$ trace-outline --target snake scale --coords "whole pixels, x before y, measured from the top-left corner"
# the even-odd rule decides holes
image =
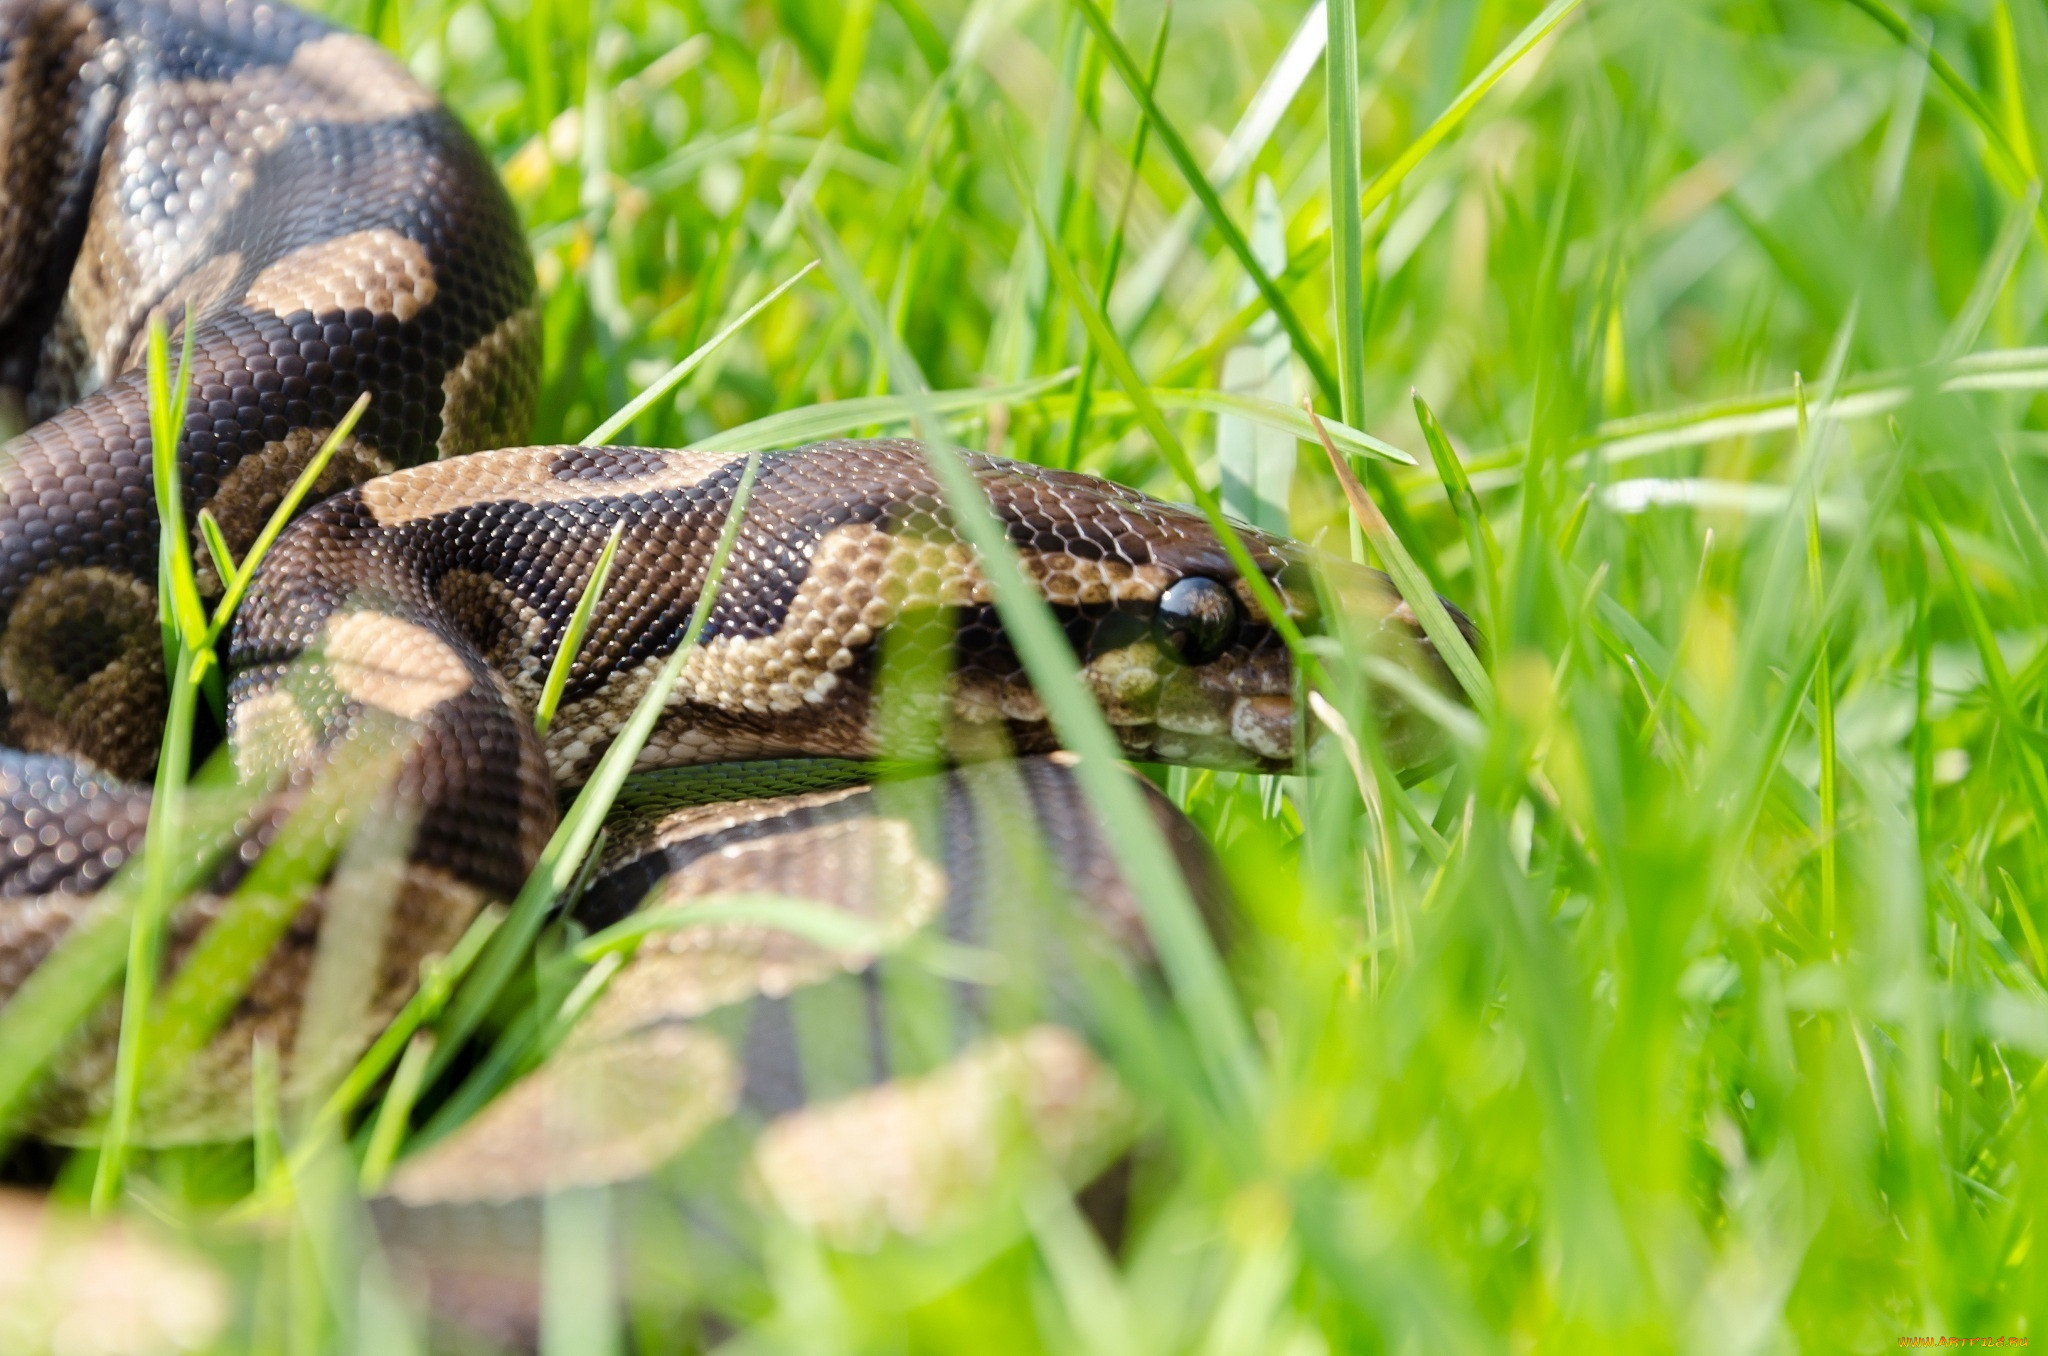
[[[372,399],[303,513],[268,554],[224,644],[229,748],[246,779],[272,790],[240,819],[203,889],[171,921],[168,974],[340,752],[396,729],[408,738],[390,798],[412,832],[380,912],[321,890],[297,913],[193,1073],[200,1101],[158,1108],[162,1138],[233,1134],[247,1126],[246,1062],[258,1034],[290,1052],[319,975],[322,933],[367,936],[366,983],[336,1049],[348,1058],[407,995],[422,957],[451,946],[481,908],[514,895],[556,823],[561,795],[583,782],[683,633],[744,464],[734,456],[627,448],[517,447],[536,400],[539,352],[534,273],[514,210],[489,163],[454,117],[379,47],[281,5],[240,0],[0,0],[0,392],[25,428],[0,450],[0,999],[30,978],[141,842],[166,706],[143,345],[149,317],[191,318],[191,400],[178,453],[188,523],[207,508],[239,556],[358,394]],[[1114,945],[1142,958],[1144,934],[976,568],[914,442],[825,442],[764,458],[715,607],[639,766],[875,756],[887,751],[878,682],[893,635],[944,627],[953,670],[923,711],[954,759],[996,750],[1024,756],[897,786],[808,787],[642,816],[620,827],[578,906],[588,927],[617,921],[660,887],[671,902],[751,890],[822,901],[902,938],[936,920],[955,941],[997,942],[1025,871],[998,844],[1017,825],[1036,830]],[[1299,731],[1288,654],[1201,516],[1096,478],[970,453],[971,471],[1069,638],[1116,734],[1138,759],[1277,771],[1297,766]],[[604,994],[564,1068],[599,1072],[585,1103],[693,1088],[690,1110],[639,1119],[668,1129],[562,1149],[567,1178],[596,1180],[672,1152],[704,1123],[744,1103],[772,1130],[760,1171],[793,1212],[818,1145],[886,1142],[887,1105],[838,1102],[823,1121],[798,1123],[806,986],[873,971],[874,951],[735,923],[654,937]],[[923,1089],[1026,1081],[1046,1116],[1101,1120],[1113,1101],[1062,1026],[1016,1025],[925,1060]],[[517,1195],[534,1171],[521,1088],[477,1123],[465,1156],[400,1174],[401,1196]],[[546,737],[529,715],[599,551],[616,526],[623,544]],[[47,1092],[41,1123],[75,1127],[102,1107],[110,1028],[103,1013]],[[1301,546],[1245,530],[1256,560],[1306,627],[1317,617]],[[1431,657],[1399,598],[1367,581],[1383,628]],[[1160,799],[1154,809],[1196,878],[1209,869],[1191,828]],[[714,1040],[697,1020],[747,999],[764,1014]],[[879,1051],[872,981],[844,1026]],[[838,1197],[814,1210],[857,1222],[882,1207]]]

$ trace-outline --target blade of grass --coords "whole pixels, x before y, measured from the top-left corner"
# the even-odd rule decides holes
[[[720,432],[690,445],[693,451],[745,453],[789,446],[868,426],[908,423],[914,416],[912,405],[904,396],[892,395],[839,400],[781,412]],[[1004,386],[956,389],[931,393],[930,412],[952,414],[1000,404],[1019,404],[1073,381],[1078,369],[1070,368],[1054,374]]]
[[[101,1139],[91,1192],[91,1208],[96,1215],[111,1209],[119,1194],[140,1097],[163,924],[173,904],[173,854],[180,850],[184,833],[183,814],[200,669],[195,648],[202,643],[207,619],[199,597],[183,509],[178,453],[190,380],[192,341],[191,308],[187,305],[179,368],[174,379],[169,370],[167,338],[160,312],[151,316],[146,358],[152,443],[152,469],[160,532],[158,588],[162,606],[171,620],[166,669],[172,677],[165,731],[160,746],[149,822],[143,846],[144,880],[138,903],[130,915],[122,1005],[110,1113]]]
[[[1257,160],[1323,54],[1327,25],[1320,0],[1300,18],[1285,48],[1269,68],[1224,143],[1206,167],[1206,179],[1219,192],[1234,184]],[[1151,246],[1146,250],[1104,306],[1119,334],[1128,334],[1141,324],[1158,300],[1172,271],[1189,247],[1197,223],[1206,209],[1198,198],[1183,203]],[[1401,39],[1389,45],[1398,50]]]
[[[440,1015],[452,993],[508,915],[503,905],[486,905],[445,956],[431,956],[422,962],[420,983],[408,1001],[335,1086],[309,1124],[288,1164],[282,1162],[255,1175],[256,1188],[229,1218],[253,1215],[290,1200],[290,1176],[303,1172],[310,1162],[404,1054],[410,1054],[415,1033],[425,1036],[430,1050],[433,1037],[420,1029]],[[378,1126],[389,1103],[380,1104]]]
[[[1155,129],[1155,134],[1208,215],[1215,229],[1235,256],[1289,336],[1292,347],[1330,403],[1340,404],[1337,382],[1319,348],[1312,341],[1290,302],[1256,259],[1246,238],[1230,217],[1184,141],[1163,114],[1131,56],[1116,35],[1097,0],[1074,0],[1094,31],[1126,87]]]
[[[152,450],[152,474],[160,537],[160,591],[177,641],[190,649],[199,650],[207,619],[199,594],[190,552],[177,460],[190,388],[190,362],[193,339],[190,305],[186,307],[180,359],[174,373],[169,365],[168,342],[161,312],[151,313],[146,356]],[[166,673],[175,672],[177,655],[166,645]]]
[[[1925,861],[1935,841],[1933,808],[1934,780],[1934,735],[1928,709],[1932,695],[1932,598],[1925,546],[1918,521],[1909,517],[1905,547],[1906,583],[1913,600],[1910,644],[1914,655],[1913,720],[1910,743],[1914,773],[1914,801],[1916,840]]]
[[[130,918],[120,1028],[110,1116],[101,1140],[91,1197],[94,1213],[105,1213],[117,1199],[138,1108],[143,1073],[147,1062],[147,1018],[154,992],[163,923],[174,901],[171,859],[183,832],[182,806],[196,701],[195,664],[188,652],[181,649],[170,696],[170,707],[159,763],[148,832],[144,842],[145,880],[138,903]]]
[[[380,1103],[369,1142],[359,1172],[359,1188],[365,1196],[375,1195],[387,1177],[400,1147],[434,1047],[433,1033],[419,1030],[410,1037],[389,1089]]]
[[[1950,61],[1935,48],[1928,33],[1908,23],[1880,0],[1848,0],[1849,4],[1865,13],[1904,45],[1919,53],[1978,128],[1992,152],[1992,169],[2010,191],[2019,192],[2033,176],[2018,151],[2007,138],[1997,115]],[[2038,230],[2048,237],[2048,216],[2043,216],[2038,198],[2034,206]]]
[[[2015,915],[2021,926],[2028,953],[2035,965],[2036,978],[2048,981],[2048,948],[2044,948],[2043,942],[2022,891],[2010,872],[2001,867],[1998,873]]]
[[[437,1031],[437,1046],[426,1077],[429,1086],[445,1073],[469,1035],[479,1025],[530,948],[549,907],[575,879],[611,805],[659,719],[690,654],[694,652],[717,596],[719,583],[737,537],[760,462],[759,453],[748,458],[684,634],[551,837],[514,902],[505,925],[492,938],[474,973],[467,977]]]
[[[736,333],[817,267],[817,260],[804,266],[690,354],[670,368],[640,393],[581,440],[582,446],[602,446],[627,427],[648,408],[675,388]]]
[[[1492,712],[1493,697],[1490,679],[1427,579],[1351,471],[1347,461],[1324,432],[1322,443],[1362,530],[1373,545],[1400,592],[1445,663],[1483,719]],[[1321,421],[1309,405],[1310,417],[1321,433]]]
[[[1146,387],[1148,399],[1160,410],[1192,409],[1212,414],[1235,416],[1261,426],[1285,432],[1307,443],[1317,440],[1314,425],[1298,407],[1257,396],[1218,390]],[[1414,467],[1415,457],[1399,447],[1349,425],[1333,420],[1324,423],[1340,449],[1351,456]],[[1136,407],[1123,392],[1104,392],[1098,399],[1106,410],[1136,412]]]
[[[1098,295],[1099,303],[1107,313],[1123,253],[1130,210],[1137,191],[1152,124],[1148,118],[1139,120],[1129,160],[1129,179],[1120,201],[1103,263]],[[1078,466],[1081,441],[1087,426],[1099,360],[1091,335],[1085,351],[1066,443],[1059,465],[1066,470]],[[1148,92],[1156,89],[1174,9],[1170,0],[1162,5],[1147,64],[1146,85]]]
[[[1788,387],[1781,390],[1607,421],[1575,444],[1576,453],[1565,465],[1575,468],[1585,465],[1588,453],[1596,451],[1607,466],[1672,450],[1796,429],[1796,394]],[[1961,357],[1935,377],[1934,388],[1938,394],[1995,391],[2048,391],[2048,347],[1985,351]],[[1859,421],[1891,413],[1907,405],[1922,390],[1909,372],[1895,371],[1842,378],[1838,395],[1827,403],[1827,419],[1838,424]],[[1487,490],[1517,483],[1522,451],[1501,449],[1470,457],[1467,470],[1476,489]]]
[[[932,470],[959,531],[991,584],[999,617],[1064,746],[1080,756],[1075,772],[1091,810],[1099,818],[1121,874],[1136,897],[1168,980],[1194,1032],[1220,1106],[1238,1113],[1257,1105],[1262,1078],[1245,1019],[1178,866],[1122,762],[1120,750],[1079,671],[1059,624],[1029,580],[972,471],[948,443],[934,417],[918,418]],[[921,370],[885,327],[878,306],[830,228],[807,210],[804,221],[834,281],[859,314],[888,364],[898,390],[915,393],[928,389]],[[1061,250],[1048,248],[1048,257],[1071,303],[1080,294]],[[1093,306],[1107,360],[1116,341]]]
[[[1419,162],[1458,127],[1499,80],[1558,26],[1582,0],[1553,0],[1466,85],[1431,125],[1378,175],[1358,199],[1357,215],[1361,221],[1368,216],[1399,187]]]
[[[613,529],[588,579],[551,663],[534,715],[535,733],[545,735],[552,721],[596,604],[607,582],[625,527],[623,518]]]
[[[1909,495],[1916,516],[1932,535],[1953,583],[1967,631],[1980,655],[1986,684],[2001,718],[2018,731],[2031,727],[2017,696],[1987,613],[1936,505],[1916,474],[1909,477]],[[2016,741],[2014,753],[2038,823],[2048,824],[2048,780],[2039,755],[2031,748]]]
[[[1817,629],[1813,686],[1820,767],[1818,782],[1821,818],[1819,849],[1820,854],[1821,936],[1830,951],[1836,947],[1837,879],[1836,806],[1836,727],[1830,647],[1830,628],[1822,618],[1828,601],[1822,552],[1818,484],[1814,485],[1807,507],[1807,557],[1809,592]],[[1803,390],[1795,372],[1795,388],[1800,389],[1800,439],[1803,444],[1809,436]]]
[[[2031,224],[2043,190],[2040,181],[2029,182],[2019,202],[2012,207],[1981,267],[1969,295],[1945,335],[1935,358],[1936,363],[1950,362],[1966,353],[1975,343],[2000,295],[2004,292],[2026,244]]]
[[[632,950],[650,935],[698,927],[732,924],[754,924],[794,935],[831,950],[876,952],[885,949],[892,938],[887,928],[872,920],[801,897],[752,892],[703,896],[679,906],[640,909],[577,945],[573,954],[581,963],[592,964],[607,954]]]
[[[1419,393],[1411,388],[1411,399],[1426,442],[1452,506],[1465,531],[1477,593],[1483,602],[1488,619],[1498,616],[1501,550],[1459,457],[1430,406]],[[1582,522],[1588,498],[1582,496],[1574,521]],[[1569,559],[1571,542],[1560,544],[1561,557]],[[1569,529],[1570,538],[1576,539],[1576,527]]]
[[[1368,768],[1356,734],[1341,713],[1319,693],[1311,692],[1308,698],[1311,709],[1337,741],[1362,798],[1369,804],[1380,795],[1378,782]],[[1404,792],[1391,798],[1430,858],[1441,865],[1448,857],[1449,845],[1421,813],[1397,782],[1394,789]]]
[[[234,578],[237,572],[237,566],[232,552],[214,516],[209,509],[201,509],[197,517],[197,525],[217,575],[224,583]]]
[[[232,577],[223,576],[224,590],[222,599],[204,633],[203,648],[209,651],[230,623],[255,574],[286,525],[297,512],[338,449],[351,434],[371,401],[371,393],[365,390],[343,416],[297,477],[258,535]]]
[[[2006,136],[2021,171],[2031,177],[2039,174],[2029,129],[2017,37],[2013,22],[2010,0],[1997,0],[1992,13],[2001,120]]]
[[[1365,211],[1351,212],[1345,205],[1360,201],[1360,112],[1356,0],[1327,0],[1326,92],[1333,274],[1340,418],[1354,427],[1364,422],[1365,357]]]

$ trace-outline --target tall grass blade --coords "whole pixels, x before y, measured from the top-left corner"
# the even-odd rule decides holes
[[[1110,310],[1125,244],[1131,208],[1140,186],[1140,177],[1152,125],[1149,119],[1141,119],[1134,137],[1128,165],[1129,181],[1121,198],[1103,262],[1098,298],[1105,311]],[[1087,430],[1099,359],[1091,338],[1085,351],[1066,443],[1059,465],[1069,470],[1079,465],[1082,440]],[[1149,92],[1157,88],[1173,13],[1171,0],[1162,5],[1146,67],[1146,86]]]
[[[2028,233],[2043,192],[2038,178],[2028,183],[2020,199],[2010,210],[1966,300],[1946,334],[1935,357],[1936,363],[1949,363],[1973,348],[2000,295],[2004,293],[2026,244]]]
[[[1158,410],[1193,410],[1242,420],[1263,429],[1286,433],[1301,441],[1317,441],[1314,424],[1298,405],[1283,405],[1266,397],[1231,391],[1153,386],[1145,388],[1147,401]],[[1416,465],[1415,458],[1403,449],[1376,436],[1335,420],[1324,420],[1325,427],[1340,450],[1350,456],[1407,467]],[[1102,391],[1095,399],[1103,412],[1122,415],[1137,414],[1140,408],[1124,391]]]
[[[231,548],[211,511],[203,508],[197,516],[197,525],[218,579],[229,580],[235,576],[238,567]]]
[[[1365,208],[1355,213],[1345,205],[1360,201],[1360,113],[1356,0],[1327,0],[1326,108],[1328,121],[1329,175],[1332,210],[1331,226],[1340,418],[1355,427],[1364,421],[1365,344]]]
[[[409,1038],[389,1089],[380,1103],[368,1145],[359,1172],[359,1185],[364,1195],[374,1195],[383,1185],[397,1156],[434,1047],[432,1032],[419,1031]]]
[[[534,715],[535,732],[544,736],[553,719],[597,602],[605,587],[626,525],[622,519],[613,529],[592,570],[551,663]]]
[[[1323,53],[1327,29],[1323,0],[1317,0],[1299,22],[1279,56],[1268,70],[1223,144],[1207,166],[1207,179],[1219,192],[1231,186],[1248,170],[1268,144],[1283,117],[1298,96]],[[1184,203],[1104,305],[1120,334],[1129,332],[1157,302],[1173,270],[1192,243],[1196,227],[1206,208],[1199,198]]]
[[[1297,459],[1295,438],[1231,414],[1216,420],[1217,459],[1221,478],[1220,500],[1225,511],[1264,530],[1285,536],[1290,527],[1292,483]],[[1292,398],[1292,374],[1287,343],[1269,314],[1254,322],[1246,344],[1230,350],[1224,357],[1222,384],[1227,392],[1247,394],[1286,409]],[[1264,262],[1276,273],[1284,271],[1286,259],[1285,227],[1273,183],[1263,174],[1255,181],[1252,244]]]
[[[229,624],[263,560],[287,524],[293,518],[343,442],[348,439],[371,401],[371,393],[365,390],[342,417],[298,476],[265,524],[231,577],[223,575],[224,595],[204,633],[204,646],[210,649]]]
[[[1479,102],[1510,69],[1537,47],[1579,4],[1581,0],[1553,0],[1463,88],[1446,109],[1405,150],[1384,168],[1358,198],[1357,214],[1360,221],[1369,216],[1394,193],[1421,160],[1462,124]]]
[[[1502,559],[1499,545],[1462,464],[1434,412],[1418,391],[1411,390],[1411,400],[1426,443],[1453,508],[1465,532],[1477,594],[1485,606],[1488,618],[1499,616]],[[1560,558],[1569,559],[1590,496],[1583,496],[1573,514],[1560,545]]]
[[[797,936],[830,950],[873,953],[885,950],[893,939],[887,929],[870,919],[801,897],[756,893],[702,895],[679,907],[643,907],[619,922],[579,943],[573,954],[580,963],[594,964],[606,955],[635,950],[648,936],[690,928],[740,923],[755,924]]]
[[[90,1201],[95,1214],[111,1209],[120,1192],[142,1087],[150,1011],[156,982],[162,929],[174,902],[175,856],[183,849],[185,798],[206,617],[200,599],[184,515],[178,456],[191,377],[192,317],[187,305],[180,362],[174,379],[169,369],[166,337],[161,314],[151,314],[146,358],[155,492],[160,534],[158,589],[161,606],[170,619],[167,664],[171,685],[166,726],[159,753],[149,823],[142,850],[145,880],[129,921],[125,977],[110,1111],[100,1142]]]
[[[873,425],[907,424],[915,416],[908,397],[893,395],[846,399],[779,412],[692,443],[692,451],[742,453],[786,447]],[[1007,385],[932,392],[929,408],[934,414],[954,414],[1029,401],[1072,382],[1078,369],[1070,368],[1060,372]]]
[[[1483,718],[1490,714],[1494,703],[1491,681],[1429,582],[1359,482],[1333,442],[1325,434],[1322,444],[1363,532],[1378,553],[1395,585],[1470,701]],[[1311,408],[1311,419],[1320,425]]]
[[[1288,299],[1253,254],[1246,238],[1229,216],[1190,150],[1161,110],[1129,54],[1116,35],[1097,0],[1073,0],[1088,21],[1126,87],[1154,127],[1156,136],[1205,210],[1213,227],[1231,250],[1289,336],[1294,351],[1331,404],[1339,403],[1337,381],[1319,347],[1314,343]]]
[[[818,262],[812,261],[804,266],[691,353],[669,369],[630,401],[581,440],[583,446],[603,446],[683,381],[735,334],[816,268]]]
[[[1928,34],[1909,24],[1881,0],[1847,0],[1909,48],[1919,53],[1981,132],[1992,153],[1991,167],[2008,189],[2018,192],[2033,176],[2019,150],[2008,139],[2000,119],[1971,84],[1940,51],[1935,48]],[[2042,217],[2038,197],[2034,205],[2039,229],[2048,234],[2048,217]]]
[[[1952,535],[1925,487],[1914,476],[1910,489],[1914,510],[1934,540],[1956,592],[1965,627],[1981,659],[1985,684],[2001,717],[2017,734],[2033,727],[2014,688],[2013,682],[1985,607],[1954,544]],[[2048,777],[2040,753],[2023,743],[2014,750],[2023,782],[2038,822],[2048,824]]]
[[[166,642],[165,671],[169,675],[176,666],[175,643],[196,649],[206,624],[191,559],[177,459],[189,394],[192,330],[189,306],[183,330],[180,360],[174,375],[169,363],[168,342],[161,313],[151,313],[146,354],[152,451],[152,474],[159,525],[162,606],[171,626]]]

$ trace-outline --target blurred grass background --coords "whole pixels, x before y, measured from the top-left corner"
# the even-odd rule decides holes
[[[332,0],[325,12],[386,42],[465,116],[499,164],[532,236],[545,304],[546,374],[534,442],[575,440],[816,253],[802,207],[823,216],[934,388],[1004,385],[1084,369],[1030,397],[973,412],[963,441],[1188,497],[1090,344],[1057,262],[1103,298],[1131,367],[1157,391],[1230,390],[1316,404],[1416,458],[1370,485],[1425,572],[1486,627],[1497,708],[1484,724],[1448,715],[1456,758],[1408,792],[1380,773],[1358,682],[1333,695],[1365,745],[1358,778],[1333,744],[1305,787],[1182,772],[1162,779],[1211,835],[1249,914],[1231,958],[1265,1065],[1257,1102],[1237,1117],[1169,1101],[1139,1158],[1129,1239],[1115,1256],[1049,1214],[975,1267],[772,1264],[718,1310],[748,1349],[1288,1352],[1876,1350],[1908,1336],[2048,1333],[2048,1266],[2032,1233],[2048,1179],[2048,918],[2046,608],[2048,263],[2034,149],[2048,130],[2048,12],[2035,0],[1970,0],[1906,12],[1872,0],[1359,3],[1355,11],[1248,0],[1126,0],[1104,16],[1126,53],[1113,60],[1080,1]],[[769,413],[890,390],[887,361],[824,273],[795,289],[617,440],[676,447]],[[1178,437],[1238,515],[1349,551],[1347,508],[1319,448],[1176,396],[1161,398]],[[1292,315],[1280,324],[1167,144],[1180,142]],[[1132,95],[1158,51],[1155,127]],[[1356,63],[1325,60],[1326,34],[1356,32]],[[649,1321],[647,1349],[709,1338]],[[1411,389],[1448,432],[1432,456]]]

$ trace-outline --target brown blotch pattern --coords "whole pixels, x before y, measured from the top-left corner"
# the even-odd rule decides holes
[[[443,459],[501,446],[519,439],[526,431],[538,392],[538,376],[541,364],[541,338],[538,309],[528,306],[515,312],[470,349],[443,380],[442,430],[436,449]]]
[[[0,684],[5,686],[10,717],[8,743],[34,751],[63,751],[115,776],[140,780],[153,768],[166,710],[162,644],[154,590],[131,576],[96,566],[42,574],[25,589],[0,640]]]
[[[244,457],[223,476],[218,489],[207,505],[237,561],[242,560],[268,521],[333,430],[324,426],[292,430],[284,440],[266,443],[260,452]],[[303,502],[315,503],[339,491],[393,469],[387,459],[353,435],[340,443]],[[223,586],[194,518],[192,547],[200,589],[211,597]]]

